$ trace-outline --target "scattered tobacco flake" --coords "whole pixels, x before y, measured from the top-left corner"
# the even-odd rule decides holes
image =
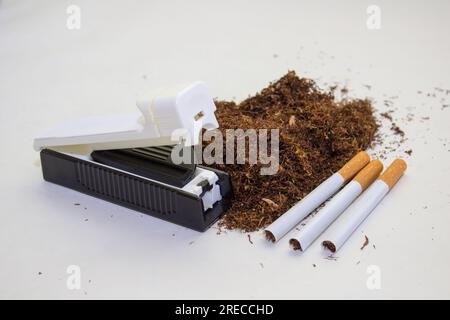
[[[38,272],[38,275],[42,275],[42,272]]]
[[[84,219],[85,222],[89,221],[89,219],[85,218],[87,219]]]
[[[74,206],[80,206],[80,203],[74,203]]]
[[[398,135],[402,137],[404,137],[405,133],[404,132],[396,123],[392,123],[391,129],[394,133],[394,134]]]
[[[359,249],[362,250],[369,244],[369,239],[366,235],[364,236],[365,238],[364,242],[361,248]]]
[[[254,243],[252,242],[250,234],[246,235],[248,236],[248,241],[252,244]]]
[[[324,259],[328,260],[337,261],[338,259],[339,258],[331,255],[324,258]]]
[[[347,98],[341,101],[336,101],[332,90],[328,91],[319,89],[313,80],[298,77],[294,71],[290,72],[255,95],[239,103],[231,101],[216,101],[217,110],[216,115],[224,137],[226,129],[264,129],[279,128],[279,171],[273,175],[260,175],[261,163],[253,164],[214,164],[213,167],[228,173],[231,178],[235,196],[230,208],[219,222],[219,226],[225,229],[236,229],[248,232],[256,231],[270,224],[337,170],[358,152],[372,146],[378,126],[370,100],[353,99]],[[226,150],[226,139],[224,139],[224,149]]]
[[[193,241],[191,241],[187,244],[191,245],[195,242]]]
[[[262,262],[258,263],[260,264],[261,268],[264,268],[264,264]]]
[[[390,113],[388,112],[384,112],[379,114],[384,118],[389,119],[387,120],[393,121],[393,119]]]
[[[316,264],[312,264],[312,265],[315,269],[317,267]]]
[[[403,151],[410,156],[411,156],[412,152],[413,152],[412,149],[407,150]]]

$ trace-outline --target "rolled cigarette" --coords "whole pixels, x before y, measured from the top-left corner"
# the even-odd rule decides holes
[[[384,197],[394,186],[403,174],[407,167],[406,162],[401,159],[396,159],[378,179],[356,200],[336,222],[330,230],[330,233],[326,236],[326,240],[322,242],[323,247],[333,253],[340,249],[345,242],[357,228],[369,215],[372,211],[380,202]]]
[[[360,171],[351,182],[350,182],[338,193],[334,196],[332,200],[325,205],[307,224],[290,239],[289,243],[294,250],[298,250],[305,251],[311,244],[354,200],[370,185],[371,185],[380,174],[383,168],[382,163],[378,160],[373,160]]]
[[[357,154],[338,171],[323,182],[309,194],[296,204],[269,226],[265,230],[266,238],[270,241],[275,242],[279,240],[309,214],[335,193],[370,161],[370,157],[366,152],[362,151]]]

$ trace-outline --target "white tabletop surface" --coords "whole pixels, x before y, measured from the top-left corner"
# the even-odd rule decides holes
[[[440,1],[162,1],[4,1],[0,2],[0,142],[2,150],[0,192],[0,298],[293,298],[450,298],[450,128],[450,108],[441,107],[450,101],[450,45],[450,1]],[[217,98],[241,100],[289,71],[294,69],[299,75],[316,79],[321,86],[335,82],[349,87],[351,97],[371,97],[379,111],[387,110],[383,100],[392,99],[395,120],[406,133],[407,141],[389,154],[385,165],[395,156],[404,156],[409,166],[407,173],[337,255],[337,260],[326,259],[317,241],[303,255],[290,251],[286,238],[275,246],[266,243],[259,232],[251,233],[252,245],[245,233],[231,232],[218,234],[215,228],[199,233],[43,181],[37,152],[32,149],[33,137],[58,121],[91,115],[113,114],[135,109],[136,93],[145,88],[156,88],[198,80],[204,80]],[[67,9],[72,3],[81,9],[81,29],[67,29]],[[381,29],[369,30],[367,9],[373,3],[381,9]],[[81,269],[81,288],[69,290],[67,268],[73,264]],[[371,242],[364,250],[360,250],[365,234]],[[380,286],[370,286],[375,275]],[[403,152],[413,149],[411,157]]]

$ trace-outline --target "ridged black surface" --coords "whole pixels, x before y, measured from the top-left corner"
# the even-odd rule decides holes
[[[189,152],[191,159],[190,163],[186,164],[176,164],[172,162],[171,155],[173,146],[162,146],[158,147],[154,147],[126,149],[95,151],[91,154],[92,158],[97,162],[101,163],[148,178],[162,182],[173,186],[182,187],[190,181],[195,172],[196,166],[193,160],[193,153],[192,148],[185,148],[182,152]]]
[[[205,211],[200,197],[171,186],[167,185],[93,162],[84,160],[49,149],[45,149],[40,152],[43,176],[45,180],[113,203],[171,222],[199,231],[204,231],[219,218],[219,216],[229,208],[232,195],[231,183],[228,175],[222,171],[206,168],[215,172],[219,179],[222,200],[216,203],[214,207]]]
[[[143,182],[131,176],[116,172],[100,167],[94,166],[88,163],[77,162],[77,179],[81,185],[91,191],[116,200],[124,202],[149,210],[162,214],[171,214],[176,212],[175,199],[175,192],[163,186],[148,182]]]

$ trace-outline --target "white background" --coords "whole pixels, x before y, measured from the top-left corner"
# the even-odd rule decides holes
[[[0,298],[412,298],[450,298],[450,190],[450,109],[441,106],[450,103],[450,95],[434,88],[450,89],[450,47],[448,35],[450,28],[450,1],[220,1],[4,1],[0,2],[0,169]],[[289,71],[294,70],[301,76],[313,78],[324,87],[334,82],[349,86],[351,97],[371,97],[379,111],[388,110],[382,100],[392,99],[395,120],[406,133],[408,141],[388,154],[388,161],[398,155],[405,157],[409,165],[407,173],[337,255],[337,261],[325,259],[316,241],[305,254],[292,253],[285,238],[275,246],[267,244],[259,232],[251,234],[252,245],[245,234],[234,232],[218,235],[215,228],[199,233],[42,181],[37,153],[32,148],[32,137],[57,122],[74,117],[109,114],[134,110],[136,93],[143,88],[156,88],[197,80],[204,80],[217,98],[241,100]],[[81,30],[66,29],[67,8],[71,3],[81,7]],[[81,290],[69,290],[66,285],[68,265],[80,265],[82,284]],[[381,30],[368,30],[366,9],[371,3],[381,7]],[[381,289],[371,291],[367,286],[367,268],[372,265],[380,267]],[[364,235],[369,236],[370,244],[361,252]],[[409,148],[414,150],[410,158],[403,152]]]

